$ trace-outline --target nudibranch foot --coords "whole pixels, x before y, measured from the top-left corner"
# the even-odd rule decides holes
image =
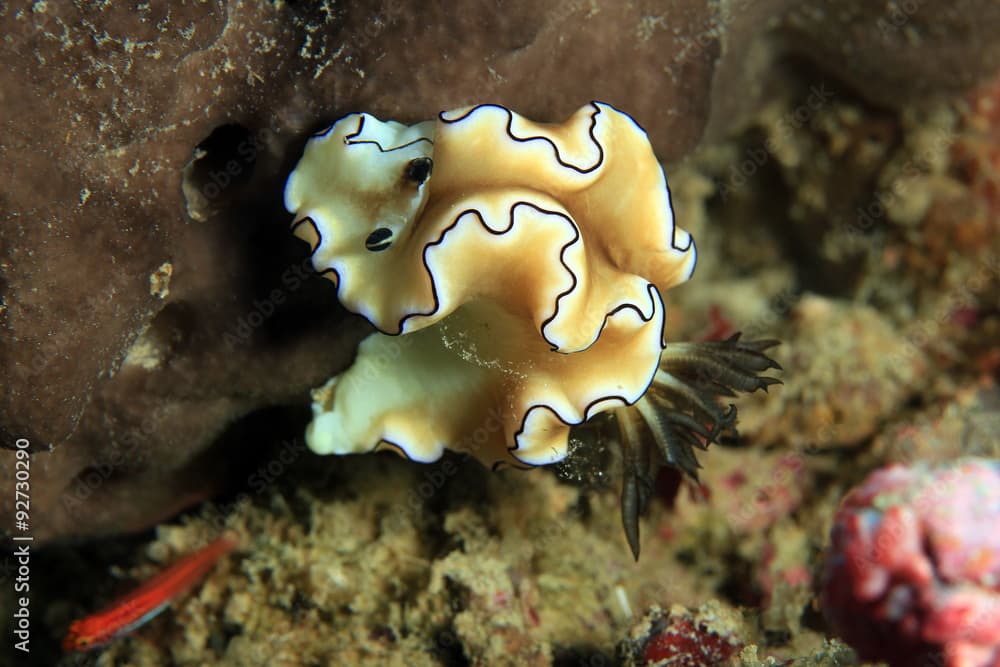
[[[764,353],[779,342],[774,340],[741,341],[738,333],[726,340],[667,344],[652,384],[644,395],[632,405],[611,410],[616,428],[606,435],[609,440],[618,444],[622,452],[623,480],[621,502],[623,526],[631,551],[637,560],[639,553],[639,518],[651,493],[657,470],[662,465],[669,465],[679,469],[697,482],[700,465],[695,454],[696,449],[705,450],[725,432],[735,432],[737,409],[732,403],[723,408],[721,399],[768,388],[781,380],[761,374],[771,369],[782,369],[778,363]]]

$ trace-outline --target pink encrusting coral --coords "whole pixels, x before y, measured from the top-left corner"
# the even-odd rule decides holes
[[[894,666],[944,663],[947,667],[1000,667],[1000,460],[965,458],[940,467],[921,463],[908,467],[897,464],[876,471],[846,497],[836,515],[823,579],[822,606],[831,626],[867,660],[883,660]]]

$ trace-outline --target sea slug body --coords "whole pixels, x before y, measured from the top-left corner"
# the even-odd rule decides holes
[[[336,280],[342,303],[369,319],[381,332],[363,343],[355,366],[337,378],[309,433],[310,446],[319,451],[341,453],[368,451],[387,442],[420,462],[439,458],[444,447],[462,446],[463,434],[496,414],[504,425],[468,448],[486,463],[546,464],[564,458],[568,429],[604,409],[636,402],[651,382],[660,358],[663,322],[662,292],[689,277],[696,261],[691,237],[674,226],[665,179],[643,131],[628,117],[604,104],[592,103],[559,127],[532,123],[499,106],[487,105],[441,114],[437,122],[407,127],[361,114],[349,115],[310,142],[286,189],[286,205],[297,214],[296,233],[315,244],[314,264]],[[372,250],[364,242],[374,235],[385,246]],[[408,334],[405,350],[391,335]],[[382,373],[375,366],[388,357],[394,360]]]
[[[310,139],[285,188],[285,206],[294,213],[293,232],[312,246],[314,268],[333,281],[344,306],[368,319],[378,330],[361,343],[355,363],[315,392],[307,443],[317,453],[361,453],[387,446],[416,461],[436,461],[446,448],[467,452],[491,467],[547,465],[567,457],[570,428],[602,413],[635,406],[652,429],[665,461],[694,472],[691,448],[712,439],[716,428],[731,425],[731,415],[715,406],[716,389],[704,393],[664,369],[664,292],[690,278],[697,260],[693,238],[675,224],[666,179],[644,131],[632,118],[604,103],[591,102],[560,124],[534,123],[501,106],[487,104],[441,113],[436,120],[408,126],[362,113],[349,114]],[[734,337],[710,350],[682,349],[686,369],[711,359],[728,374],[715,384],[745,391],[768,386],[755,373],[774,364],[760,353],[772,343],[742,344]],[[662,386],[661,399],[689,394],[684,411],[663,412],[642,400],[652,386]],[[637,435],[637,425],[623,426],[622,438]],[[671,439],[673,426],[696,435]]]

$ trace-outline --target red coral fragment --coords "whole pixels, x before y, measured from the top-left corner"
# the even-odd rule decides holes
[[[689,618],[670,616],[667,627],[650,639],[644,651],[644,657],[647,667],[701,667],[705,665],[716,665],[728,659],[741,649],[742,645],[727,637],[723,637],[706,629],[704,625],[695,626],[694,622]]]
[[[831,626],[866,660],[886,661],[893,667],[907,667],[920,664],[941,664],[947,667],[1000,667],[1000,461],[966,458],[937,468],[923,463],[908,467],[893,465],[877,471],[845,498],[834,520],[831,545],[825,566],[822,605]]]

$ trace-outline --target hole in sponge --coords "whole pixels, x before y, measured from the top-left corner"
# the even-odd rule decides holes
[[[182,188],[186,201],[188,216],[197,221],[203,221],[215,214],[220,205],[229,200],[245,186],[253,176],[259,154],[263,147],[255,134],[250,130],[238,124],[226,124],[217,128],[205,139],[196,146],[192,158],[183,169]]]

